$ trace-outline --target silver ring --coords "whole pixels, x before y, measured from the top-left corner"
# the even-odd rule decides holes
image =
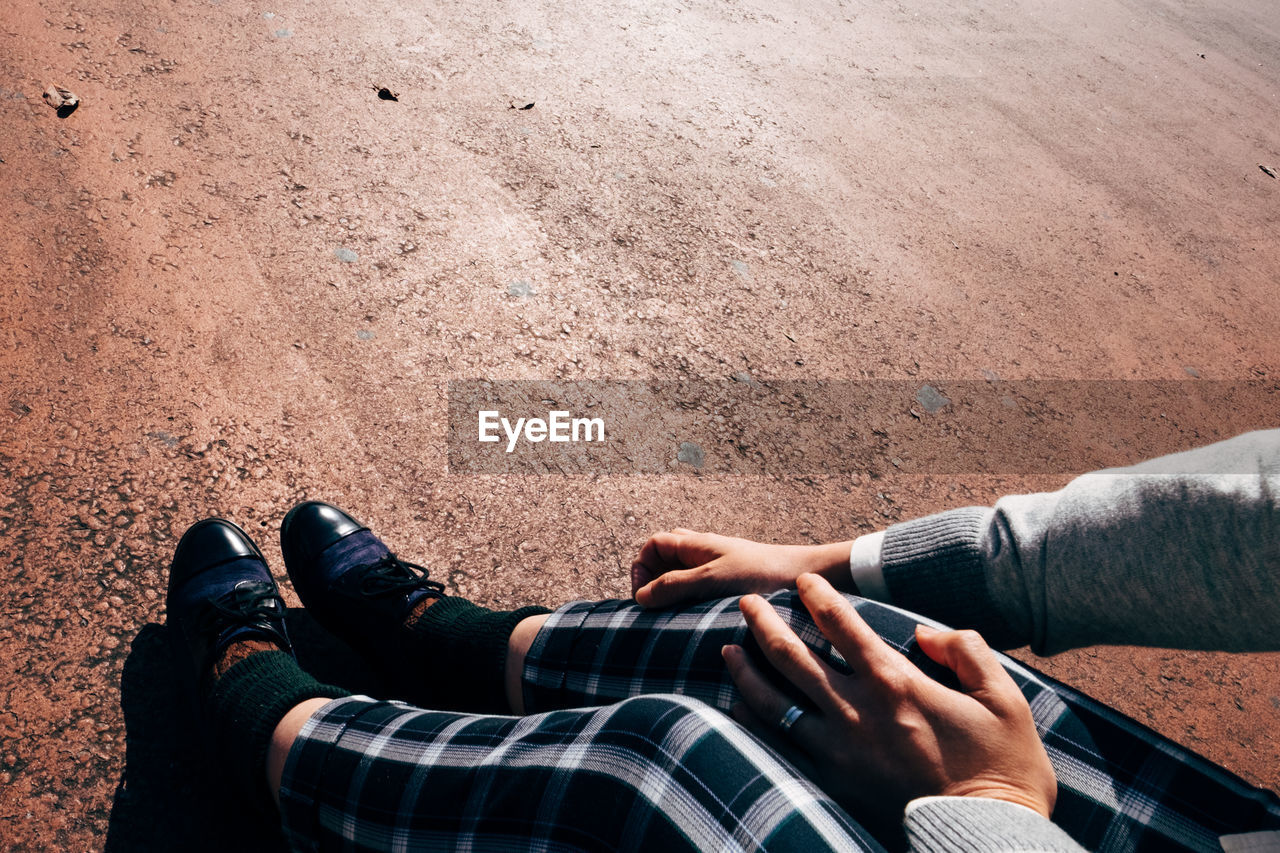
[[[788,708],[779,721],[777,725],[780,731],[785,734],[789,732],[799,718],[803,715],[804,711],[794,704]]]

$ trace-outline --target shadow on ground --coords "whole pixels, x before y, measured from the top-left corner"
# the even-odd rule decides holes
[[[180,850],[187,853],[233,849],[247,853],[277,853],[286,849],[276,821],[254,814],[222,781],[211,766],[199,733],[192,725],[192,714],[170,646],[166,626],[150,622],[134,638],[122,675],[121,698],[126,730],[126,764],[114,797],[105,849],[109,853]],[[286,619],[301,665],[323,682],[339,684],[354,692],[379,695],[381,686],[358,655],[318,626],[304,610],[291,609]]]

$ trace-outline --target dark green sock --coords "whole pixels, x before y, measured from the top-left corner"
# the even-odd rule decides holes
[[[212,727],[215,760],[224,768],[232,784],[259,811],[272,812],[273,805],[266,779],[266,762],[273,731],[288,711],[301,702],[313,698],[340,698],[351,694],[339,687],[322,684],[300,668],[289,652],[273,650],[254,653],[234,665],[210,685],[205,704]]]
[[[434,708],[496,714],[511,713],[505,690],[505,670],[508,642],[516,625],[527,617],[551,612],[547,608],[531,606],[511,611],[493,611],[458,597],[446,597],[434,601],[406,622],[405,665],[409,669],[404,678],[415,700]]]

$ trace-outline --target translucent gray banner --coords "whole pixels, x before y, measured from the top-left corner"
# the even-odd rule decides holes
[[[1213,442],[1251,430],[1280,426],[1280,383],[1266,380],[1237,382],[1100,380],[954,381],[766,381],[506,381],[466,380],[449,382],[449,471],[459,474],[627,474],[683,473],[794,476],[847,473],[972,474],[1060,474],[1119,466]],[[1224,466],[1248,472],[1251,460],[1238,460]]]

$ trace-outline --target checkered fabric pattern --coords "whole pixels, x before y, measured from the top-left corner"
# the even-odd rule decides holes
[[[1280,798],[1243,780],[1104,705],[1004,655],[999,656],[1027,698],[1061,787],[1053,820],[1089,851],[1167,850],[1220,851],[1219,835],[1280,829]],[[732,643],[755,649],[733,598],[671,611],[645,611],[628,601],[578,602],[559,608],[549,618],[526,659],[524,700],[530,711],[604,704],[640,694],[665,693],[693,696],[717,708],[728,709],[738,697],[720,658],[720,647]],[[913,639],[916,623],[939,624],[894,607],[850,596],[862,616],[886,641],[935,678],[954,685],[953,676],[924,656]],[[793,591],[769,595],[772,605],[805,643],[836,668],[848,665],[821,635]]]
[[[816,787],[721,713],[692,698],[648,695],[592,710],[557,711],[523,718],[467,715],[423,710],[400,703],[351,696],[328,704],[307,722],[288,759],[281,791],[282,825],[294,850],[662,851],[879,851],[884,850]]]
[[[526,659],[524,699],[532,717],[473,717],[356,697],[334,701],[310,719],[290,754],[280,795],[283,823],[290,842],[299,850],[481,849],[486,850],[880,850],[865,830],[781,759],[721,714],[737,699],[720,657],[721,645],[737,642],[758,656],[732,598],[674,611],[644,611],[626,601],[570,603],[551,615]],[[1218,835],[1280,829],[1280,800],[1060,683],[1003,656],[1002,661],[1027,697],[1061,785],[1054,821],[1089,850],[1221,850]],[[936,678],[950,675],[923,656],[914,641],[914,625],[927,620],[886,605],[852,598],[860,613],[881,636]],[[818,632],[793,592],[771,595],[773,606],[808,645],[838,669],[847,665]]]

